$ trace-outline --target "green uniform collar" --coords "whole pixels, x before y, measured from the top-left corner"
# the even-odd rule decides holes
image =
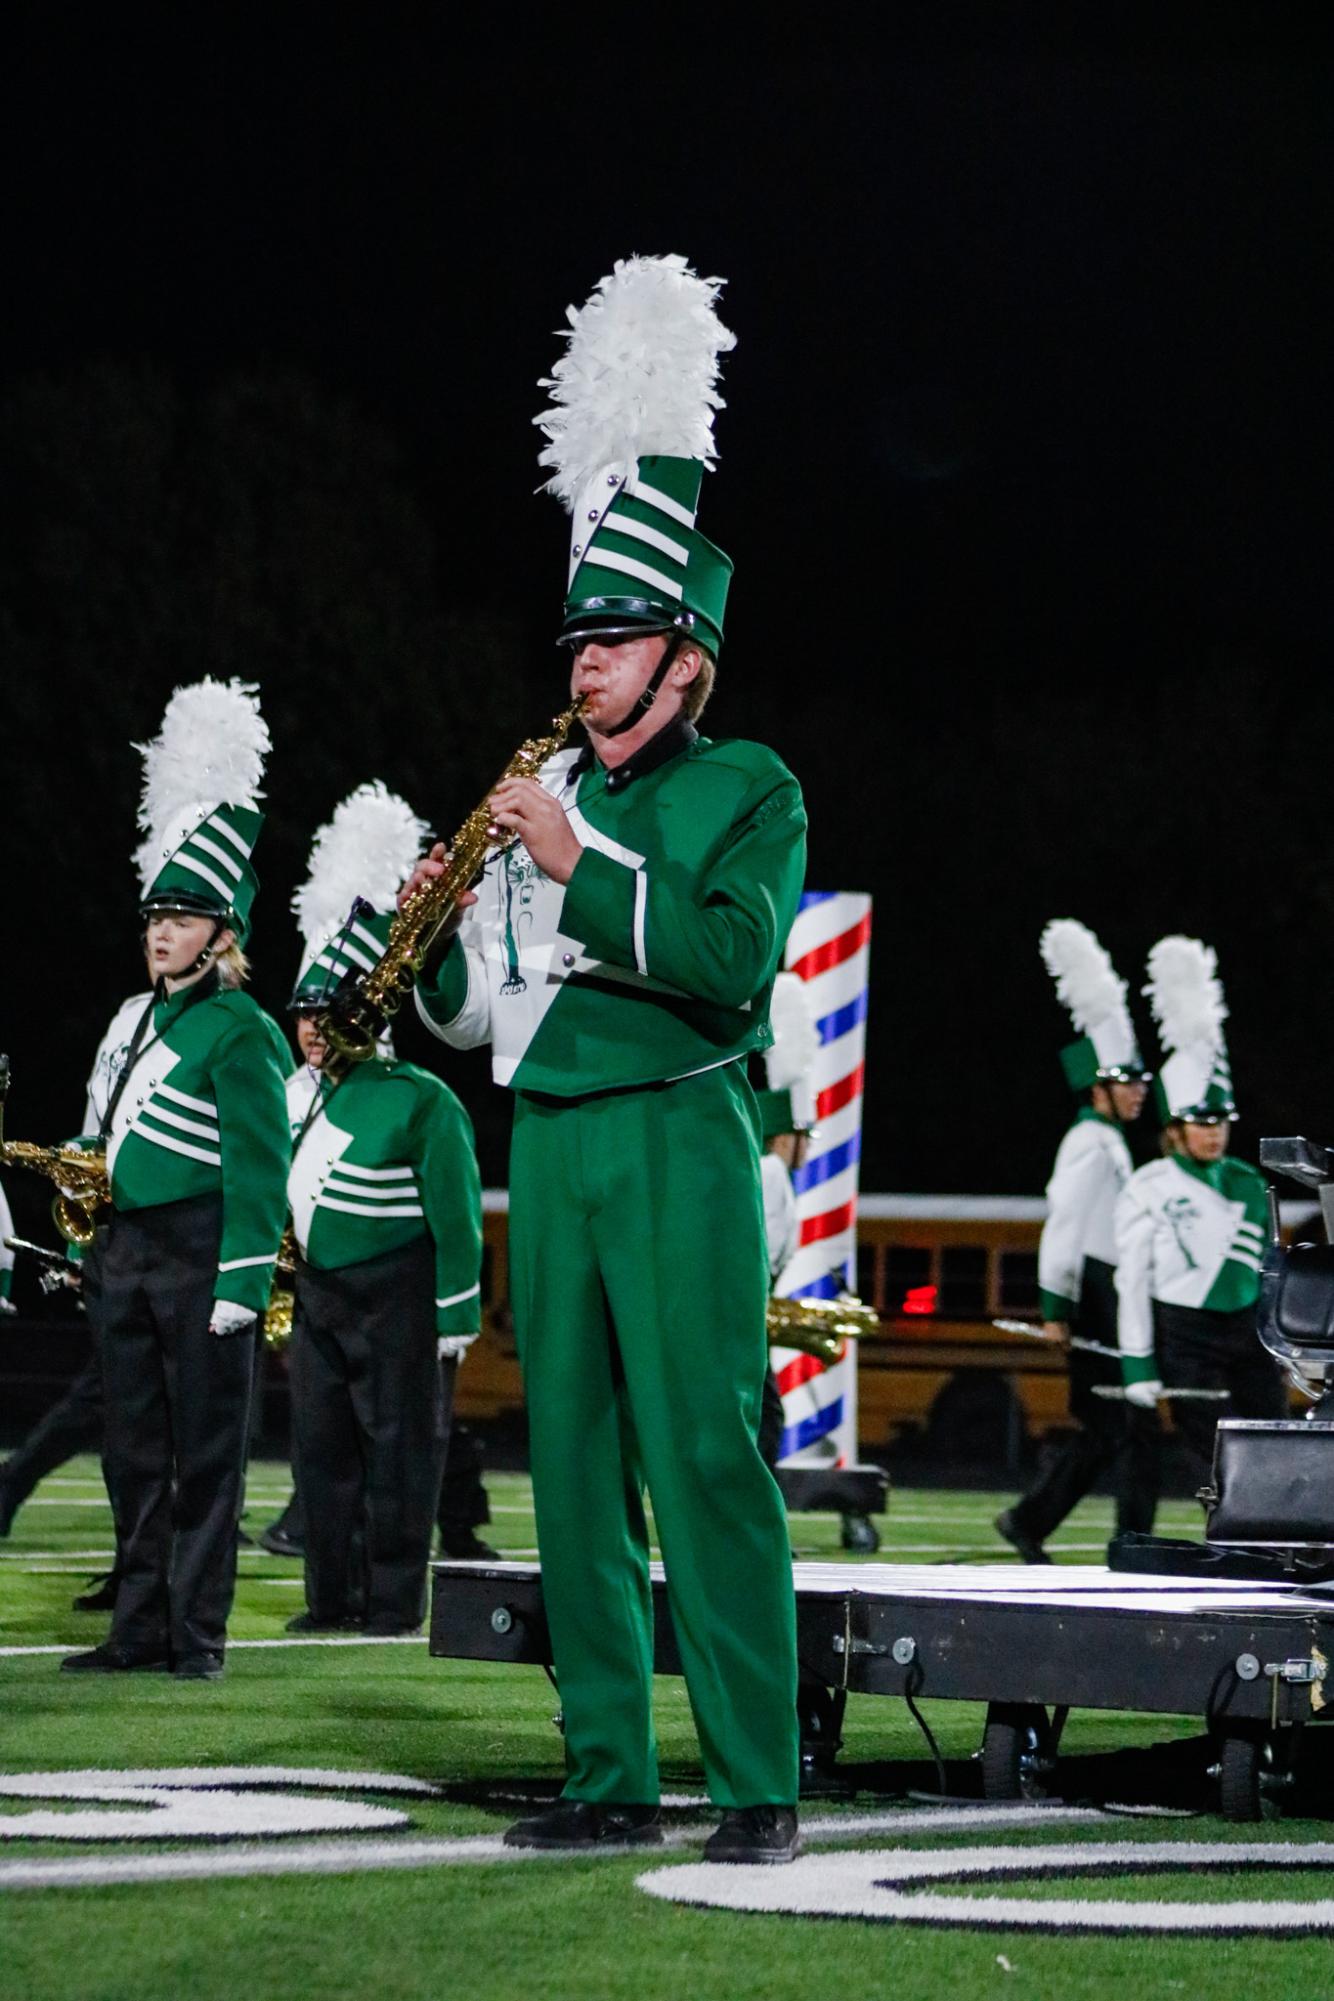
[[[190,1006],[211,996],[219,990],[219,978],[216,969],[210,969],[200,979],[162,999],[154,999],[154,1028],[159,1036],[167,1032],[169,1028]]]
[[[678,713],[622,764],[609,768],[601,765],[590,743],[585,744],[571,770],[571,776],[576,777],[595,771],[604,772],[607,791],[612,792],[623,790],[638,777],[646,775],[689,748],[699,740],[699,732],[683,714]]]
[[[1216,1192],[1223,1193],[1224,1172],[1229,1162],[1226,1155],[1211,1163],[1202,1163],[1181,1152],[1175,1152],[1173,1157],[1177,1165],[1185,1172],[1209,1186]]]

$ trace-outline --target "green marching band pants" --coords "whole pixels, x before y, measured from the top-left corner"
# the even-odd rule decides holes
[[[669,1600],[712,1801],[723,1808],[796,1803],[798,1783],[794,1598],[786,1517],[780,1493],[755,1444],[766,1359],[767,1281],[755,1099],[739,1065],[729,1064],[674,1082],[566,1100],[516,1093],[511,1165],[511,1290],[524,1378],[544,1598],[565,1725],[568,1797],[596,1802],[655,1803],[660,1792],[651,1704],[653,1624],[643,1492],[647,1485],[668,1581]]]

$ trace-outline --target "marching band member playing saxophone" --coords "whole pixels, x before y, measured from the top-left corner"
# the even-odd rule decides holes
[[[217,1679],[223,1671],[226,1625],[231,1603],[258,1315],[265,1305],[283,1224],[288,1147],[282,1031],[240,988],[247,971],[243,949],[258,883],[250,860],[263,820],[256,803],[269,736],[251,689],[207,679],[172,696],[159,736],[146,746],[141,824],[150,831],[139,852],[152,994],[137,1018],[104,1120],[112,1208],[101,1274],[107,1473],[116,1519],[122,1572],[108,1641],[62,1662],[68,1672],[111,1672],[169,1668],[178,1679]]]
[[[287,1084],[294,1148],[288,1191],[298,1252],[290,1373],[296,1473],[303,1511],[307,1608],[288,1628],[306,1633],[357,1626],[376,1636],[416,1631],[423,1616],[431,1536],[447,1445],[455,1373],[480,1324],[481,1192],[470,1121],[458,1099],[438,1077],[394,1057],[391,1046],[332,1081],[321,1075],[326,1049],[315,1020],[345,975],[374,966],[387,940],[395,894],[417,856],[426,830],[402,801],[378,783],[361,787],[341,804],[314,842],[308,880],[293,900],[308,947],[292,1002],[304,1065]]]
[[[589,745],[553,755],[536,779],[509,778],[491,795],[494,820],[521,838],[486,867],[459,934],[417,997],[422,1017],[452,1046],[492,1045],[494,1078],[514,1092],[510,1232],[512,1298],[525,1385],[544,1597],[565,1724],[566,1789],[556,1806],[509,1829],[510,1845],[561,1848],[658,1841],[659,1776],[651,1712],[652,1616],[643,1489],[650,1493],[710,1794],[724,1813],[704,1852],[714,1861],[787,1862],[797,1851],[794,1603],[784,1504],[756,1445],[766,1350],[767,1277],[756,1107],[744,1059],[769,1043],[769,995],[803,884],[806,822],[799,786],[774,753],[753,742],[706,740],[695,727],[713,682],[731,562],[695,528],[720,352],[733,343],[714,312],[718,287],[671,257],[623,262],[577,315],[544,422],[556,489],[575,515],[564,629]],[[445,866],[438,848],[413,885]]]

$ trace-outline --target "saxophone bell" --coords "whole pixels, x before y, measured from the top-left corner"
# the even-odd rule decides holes
[[[110,1203],[110,1184],[105,1151],[74,1146],[46,1147],[30,1142],[9,1142],[4,1139],[4,1106],[11,1078],[8,1056],[0,1056],[0,1163],[19,1165],[44,1175],[56,1185],[58,1192],[52,1203],[52,1217],[65,1240],[86,1248],[93,1240],[96,1227],[96,1210]]]
[[[85,1249],[92,1244],[96,1230],[95,1219],[89,1208],[72,1196],[61,1192],[52,1201],[52,1216],[57,1228],[67,1241]]]

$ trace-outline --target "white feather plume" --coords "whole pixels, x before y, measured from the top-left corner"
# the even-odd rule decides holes
[[[735,336],[719,321],[716,305],[724,280],[699,277],[680,255],[618,259],[611,275],[602,279],[584,306],[567,308],[567,349],[539,385],[552,391],[552,405],[533,419],[549,439],[538,462],[555,470],[545,487],[572,510],[589,481],[610,465],[628,466],[645,454],[699,459],[709,466],[714,462],[713,416],[724,404],[718,392],[719,356],[735,347]]]
[[[1069,1011],[1077,1032],[1087,1035],[1125,1006],[1126,982],[1119,978],[1107,951],[1089,928],[1073,918],[1052,919],[1041,933],[1040,948],[1046,968],[1056,982],[1058,998]]]
[[[808,1075],[820,1048],[820,1042],[806,983],[796,974],[781,971],[776,977],[770,1004],[770,1020],[775,1040],[766,1057],[766,1074],[769,1088],[775,1090],[788,1089]]]
[[[1164,1047],[1170,1052],[1203,1042],[1217,1047],[1228,1012],[1216,970],[1216,952],[1197,939],[1173,934],[1156,942],[1148,956],[1148,981],[1145,987]]]
[[[380,779],[360,785],[338,805],[330,821],[318,829],[312,844],[307,879],[293,894],[292,905],[310,952],[317,952],[343,928],[355,899],[362,896],[380,912],[391,909],[398,890],[421,852],[428,829],[402,798],[388,790]]]
[[[208,678],[175,690],[167,706],[159,733],[147,743],[133,745],[144,758],[144,777],[137,823],[147,836],[134,855],[145,891],[162,865],[164,847],[174,847],[210,811],[221,804],[253,809],[262,796],[261,785],[271,740],[259,706],[257,685],[234,679],[224,682]]]

